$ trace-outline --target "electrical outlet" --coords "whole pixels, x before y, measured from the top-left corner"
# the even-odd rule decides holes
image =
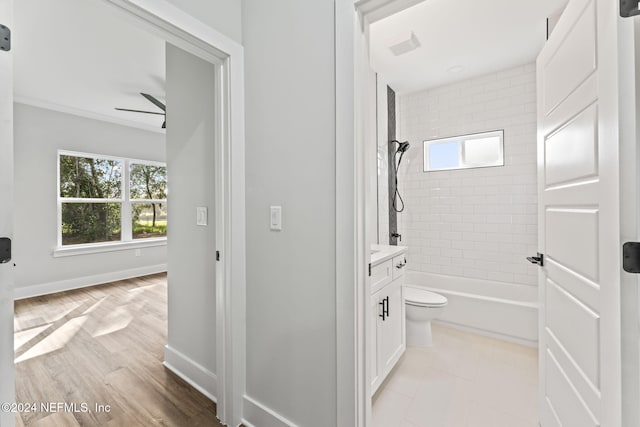
[[[135,256],[137,257],[141,256],[141,250],[139,249],[135,249]]]

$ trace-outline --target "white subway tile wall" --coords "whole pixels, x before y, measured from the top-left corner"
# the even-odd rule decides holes
[[[399,174],[400,185],[407,209],[398,218],[403,245],[409,246],[408,258],[412,270],[519,284],[537,285],[537,269],[524,259],[537,251],[536,100],[536,81],[535,64],[529,64],[452,84],[399,97],[399,140],[410,140],[411,148],[405,155]],[[504,166],[450,171],[423,172],[423,140],[504,129]]]

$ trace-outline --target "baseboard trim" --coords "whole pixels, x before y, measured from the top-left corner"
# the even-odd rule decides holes
[[[243,417],[242,422],[244,426],[249,427],[296,427],[296,424],[294,423],[250,397],[245,395],[243,399]]]
[[[463,325],[448,321],[438,319],[432,321],[433,323],[461,331],[468,332],[512,343],[534,348],[538,348],[538,340],[534,341],[522,338],[486,330],[479,328],[471,327],[467,325]]]
[[[163,364],[165,367],[181,378],[212,401],[217,402],[217,376],[182,353],[166,345],[165,348],[165,360]]]
[[[94,275],[86,276],[65,280],[23,287],[18,287],[14,289],[14,300],[17,300],[50,294],[97,285],[153,274],[159,273],[167,271],[167,263],[160,264]]]

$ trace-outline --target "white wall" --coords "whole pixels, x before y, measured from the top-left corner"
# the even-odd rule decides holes
[[[168,178],[169,186],[168,219],[171,225],[168,229],[168,337],[166,360],[210,394],[215,396],[216,340],[215,225],[214,160],[215,70],[213,65],[167,43],[166,57],[167,137]],[[197,206],[208,207],[208,226],[196,226],[196,210]]]
[[[134,249],[104,253],[55,258],[51,254],[57,243],[57,153],[59,149],[161,161],[165,161],[165,137],[161,134],[20,104],[15,104],[15,225],[14,260],[16,264],[16,296],[21,297],[99,283],[114,277],[123,277],[163,270],[166,262],[166,247],[142,248],[140,257],[136,257]]]
[[[336,217],[336,170],[334,0],[306,2],[294,0],[244,0],[243,5],[243,43],[245,48],[247,219],[247,394],[253,401],[298,425],[323,427],[336,425]],[[283,209],[283,229],[279,232],[269,231],[269,205],[280,205]],[[256,426],[283,425],[254,418],[246,420]]]
[[[237,42],[241,42],[242,34],[242,13],[241,15],[242,4],[242,0],[168,0],[168,1],[199,20],[227,36]]]
[[[438,88],[401,96],[399,102],[399,140],[410,140],[411,148],[404,157],[399,179],[407,209],[399,219],[404,244],[408,245],[411,270],[522,284],[537,285],[537,268],[526,262],[525,257],[537,252],[536,109],[535,64],[529,64]],[[423,140],[493,130],[504,129],[504,144],[505,166],[501,167],[423,173]]]

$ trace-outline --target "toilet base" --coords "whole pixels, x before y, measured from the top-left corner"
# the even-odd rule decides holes
[[[431,324],[430,320],[415,321],[413,320],[407,319],[406,324],[406,342],[407,346],[418,347],[433,347],[433,342]]]

